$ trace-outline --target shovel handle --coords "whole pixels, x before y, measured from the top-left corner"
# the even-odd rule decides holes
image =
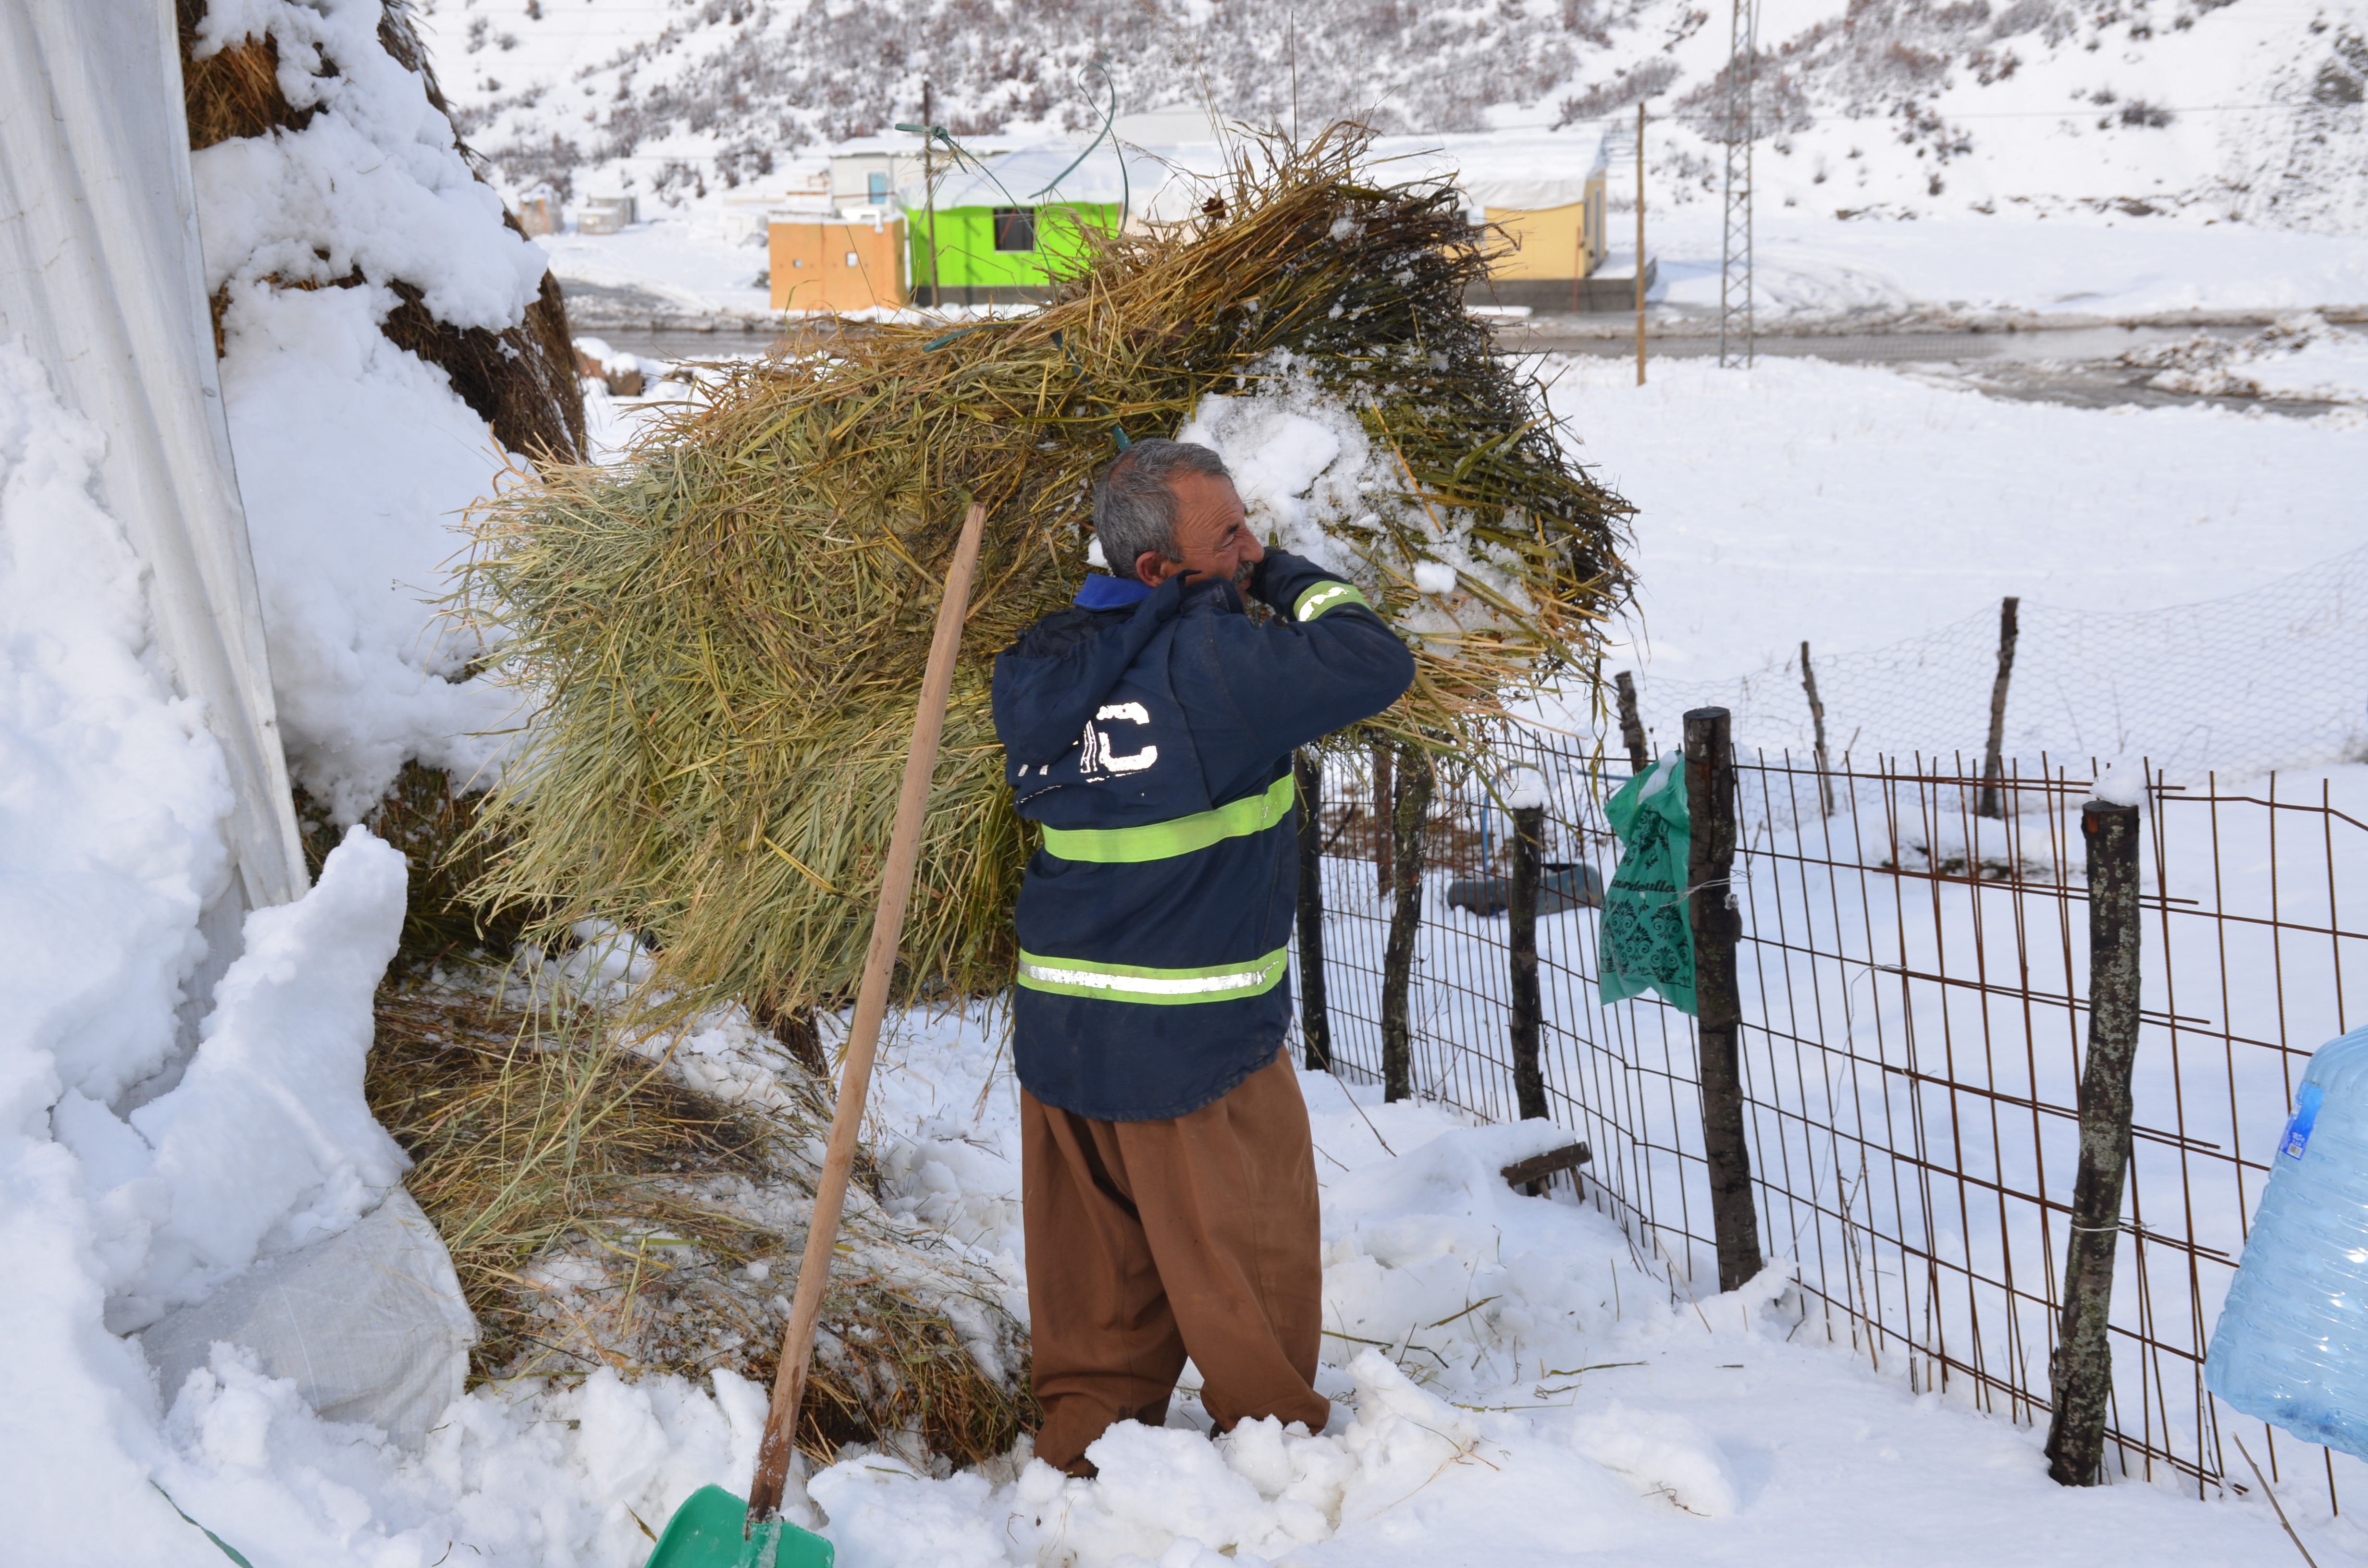
[[[984,506],[970,506],[945,585],[915,720],[876,915],[844,1060],[841,1083],[746,1515],[749,1529],[779,1518],[818,1315],[822,1307],[919,851],[921,829],[985,517]]]

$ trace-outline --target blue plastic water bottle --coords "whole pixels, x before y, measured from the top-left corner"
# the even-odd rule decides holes
[[[2210,1343],[2204,1373],[2206,1387],[2236,1410],[2354,1456],[2368,1457],[2368,1027],[2324,1045],[2308,1063],[2231,1288]]]

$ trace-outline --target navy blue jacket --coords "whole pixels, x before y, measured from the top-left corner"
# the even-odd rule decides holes
[[[1021,962],[1015,999],[1015,1060],[1021,1084],[1042,1102],[1100,1119],[1131,1120],[1178,1117],[1214,1101],[1272,1060],[1291,1017],[1286,957],[1298,889],[1292,750],[1384,710],[1412,683],[1413,656],[1357,591],[1304,559],[1269,550],[1249,588],[1278,613],[1258,625],[1230,581],[1142,585],[1091,577],[1076,606],[1042,619],[996,660],[993,710],[1019,814],[1044,826],[1044,846],[1028,863],[1016,913]]]

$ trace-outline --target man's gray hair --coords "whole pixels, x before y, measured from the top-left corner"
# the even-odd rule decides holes
[[[1170,562],[1180,560],[1175,533],[1181,508],[1169,485],[1175,476],[1189,473],[1230,480],[1231,476],[1219,454],[1203,445],[1161,438],[1145,438],[1131,445],[1099,476],[1093,494],[1093,524],[1111,572],[1121,578],[1135,579],[1137,557],[1147,550]]]

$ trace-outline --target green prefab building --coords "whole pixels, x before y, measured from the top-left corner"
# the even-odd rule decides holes
[[[919,307],[1042,302],[1056,280],[1079,268],[1089,248],[1088,232],[1114,233],[1124,224],[1133,187],[1123,176],[1138,172],[1156,181],[1165,174],[1156,167],[1121,170],[1117,154],[1099,150],[1073,170],[1074,151],[1017,152],[989,158],[984,165],[938,171],[934,201],[918,183],[900,193],[907,215],[910,298]]]

